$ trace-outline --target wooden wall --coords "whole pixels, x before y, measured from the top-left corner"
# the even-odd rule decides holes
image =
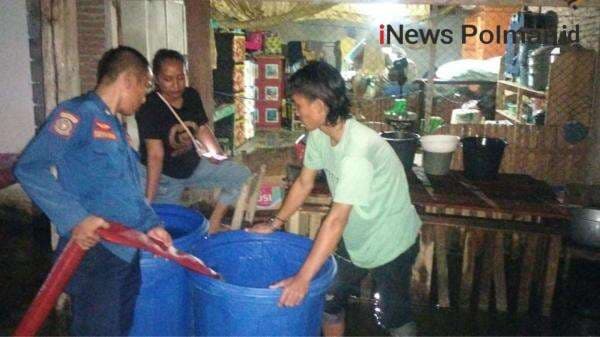
[[[468,124],[448,125],[439,130],[437,134],[451,134],[459,136],[481,136],[502,138],[508,142],[500,168],[500,172],[526,174],[555,185],[582,182],[586,176],[585,168],[589,141],[585,140],[575,145],[570,144],[565,141],[562,132],[562,127],[556,126],[542,126],[519,125],[511,126]],[[452,169],[462,170],[462,152],[459,148],[455,153],[452,163]]]
[[[526,174],[555,185],[561,185],[569,183],[582,183],[586,176],[587,155],[590,144],[590,137],[586,138],[583,142],[573,145],[566,142],[563,136],[562,125],[549,125],[545,126],[523,125],[506,126],[500,125],[466,124],[458,124],[454,125],[446,125],[435,133],[440,134],[453,134],[461,137],[470,136],[477,136],[498,137],[506,140],[509,144],[506,148],[500,169],[504,173],[517,173]],[[391,99],[380,99],[367,101],[353,102],[353,113],[357,118],[368,121],[383,122],[383,112],[391,107],[392,103]],[[462,170],[462,152],[459,148],[455,153],[452,163],[452,169]]]
[[[210,24],[210,1],[185,0],[187,42],[189,65],[189,73],[190,85],[198,90],[202,99],[205,111],[211,125],[213,122],[214,104],[213,91],[213,74],[210,59],[209,34],[213,34]]]

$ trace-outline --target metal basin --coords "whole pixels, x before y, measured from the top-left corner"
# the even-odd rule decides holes
[[[572,240],[580,244],[593,247],[600,248],[600,209],[592,208],[573,208],[571,211],[572,216],[570,232]]]

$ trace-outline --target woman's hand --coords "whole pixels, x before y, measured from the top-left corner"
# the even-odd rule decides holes
[[[252,226],[253,227],[247,228],[246,227],[245,231],[250,232],[261,234],[269,234],[274,232],[276,230],[269,223],[263,222],[261,223],[257,223]]]
[[[231,231],[231,226],[226,224],[221,224],[214,226],[211,224],[207,232],[209,234],[207,235],[215,234],[221,232]]]
[[[301,274],[296,274],[295,276],[285,279],[281,281],[270,286],[270,289],[283,288],[282,294],[279,300],[278,306],[282,307],[291,307],[299,305],[303,300],[307,293],[310,283],[310,279],[305,279]]]
[[[224,160],[220,160],[213,157],[208,157],[209,162],[215,165],[220,165],[223,161]]]

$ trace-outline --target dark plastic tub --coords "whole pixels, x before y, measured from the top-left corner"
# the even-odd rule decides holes
[[[493,180],[497,178],[499,169],[507,142],[504,139],[480,137],[466,137],[461,140],[463,147],[463,157],[464,173],[466,177],[472,180]]]
[[[392,147],[398,156],[401,161],[404,168],[406,172],[409,172],[412,168],[417,147],[418,147],[420,136],[416,133],[401,131],[394,131],[392,132],[384,132],[380,134]]]
[[[202,242],[198,247],[196,255],[212,268],[221,274],[224,280],[216,280],[188,271],[193,287],[193,297],[195,328],[195,335],[202,336],[319,336],[326,292],[334,278],[337,268],[334,259],[330,258],[311,282],[309,290],[302,303],[298,306],[290,308],[277,306],[282,289],[268,289],[270,285],[296,274],[305,260],[312,246],[312,240],[292,234],[278,232],[268,235],[249,233],[242,231],[232,231],[212,236]]]
[[[136,303],[133,324],[129,335],[136,336],[180,336],[193,334],[193,326],[190,284],[184,268],[174,262],[154,257],[150,253],[142,252],[140,261],[142,280],[141,288]],[[208,229],[208,221],[201,213],[178,205],[154,204],[153,208],[163,221],[166,229],[172,236],[175,248],[189,253],[195,249]]]

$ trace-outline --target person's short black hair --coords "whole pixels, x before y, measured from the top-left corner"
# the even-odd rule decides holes
[[[155,76],[159,75],[161,68],[163,64],[166,60],[173,60],[181,62],[185,67],[186,61],[185,63],[185,58],[182,54],[175,50],[169,49],[159,49],[155,54],[152,63],[152,69]]]
[[[322,61],[311,61],[292,75],[288,81],[288,95],[300,94],[311,100],[319,99],[323,101],[329,109],[326,120],[329,125],[335,125],[341,119],[343,120],[351,118],[350,107],[350,99],[348,98],[345,83],[339,71],[329,64]]]
[[[97,76],[97,84],[104,83],[111,83],[116,80],[120,74],[128,70],[132,69],[140,74],[148,72],[149,63],[145,56],[135,49],[127,46],[119,46],[109,50],[104,53],[98,63]]]

